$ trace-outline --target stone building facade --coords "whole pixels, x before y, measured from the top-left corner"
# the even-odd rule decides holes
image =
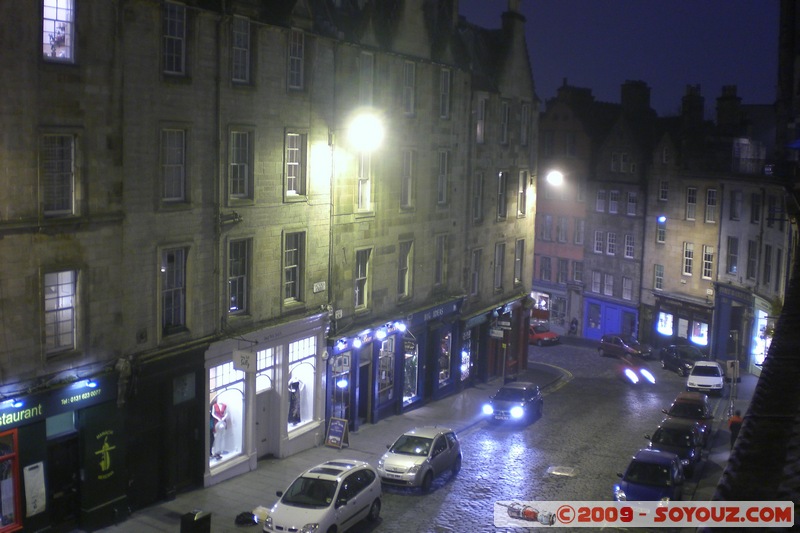
[[[0,242],[4,273],[0,282],[0,361],[3,426],[0,437],[15,485],[13,527],[102,527],[129,512],[192,487],[213,484],[255,468],[261,456],[283,457],[324,443],[330,419],[342,418],[351,431],[494,376],[509,376],[525,367],[533,234],[538,107],[523,30],[525,21],[512,0],[498,31],[475,27],[458,18],[458,1],[341,3],[335,10],[323,2],[184,2],[43,0],[20,7],[3,4],[0,14],[17,28],[0,36],[11,53],[3,55],[3,102]],[[354,118],[378,117],[384,141],[373,148],[349,139]],[[45,511],[23,513],[27,485],[44,487]]]

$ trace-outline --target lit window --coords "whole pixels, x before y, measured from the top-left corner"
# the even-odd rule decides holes
[[[371,251],[370,249],[356,251],[355,276],[355,284],[354,289],[355,305],[356,309],[365,309],[368,305],[368,300],[369,262]]]
[[[75,323],[77,272],[70,270],[44,274],[44,313],[45,335],[45,350],[49,354],[75,349]]]
[[[284,278],[284,301],[301,301],[303,273],[305,235],[303,232],[285,233],[283,258]]]
[[[399,243],[398,268],[398,282],[397,289],[399,297],[407,297],[411,295],[411,285],[413,260],[412,255],[413,241],[404,241]]]
[[[74,61],[74,39],[75,33],[74,20],[74,5],[73,0],[43,0],[43,55],[47,60],[70,62]]]
[[[306,194],[307,136],[308,135],[294,132],[287,132],[286,137],[286,194],[289,196],[302,196]]]

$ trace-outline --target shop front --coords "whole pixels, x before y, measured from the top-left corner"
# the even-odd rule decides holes
[[[327,312],[259,330],[211,344],[205,355],[206,383],[206,468],[203,485],[208,486],[255,469],[259,458],[267,456],[286,457],[321,444],[324,436],[324,392],[326,385],[325,373],[327,354],[324,341],[328,322]]]
[[[125,427],[117,405],[117,373],[108,373],[103,375],[75,381],[40,392],[5,399],[0,405],[0,532],[77,529],[92,530],[107,526],[127,517],[125,453]]]
[[[712,302],[705,303],[657,294],[655,300],[652,335],[654,336],[654,346],[659,348],[675,344],[689,344],[695,346],[708,355],[711,351],[710,334],[714,308]]]
[[[357,330],[343,333],[330,340],[328,365],[327,416],[346,420],[350,430],[355,431],[363,423],[374,423],[384,418],[416,407],[431,399],[443,397],[456,390],[470,365],[470,351],[465,354],[461,347],[462,338],[456,325],[463,299],[459,299]]]
[[[748,289],[736,287],[732,285],[716,283],[715,286],[714,319],[712,327],[712,343],[711,356],[719,361],[738,360],[740,369],[748,368],[748,364],[751,333],[756,329],[753,318],[753,295]]]
[[[584,302],[584,310],[582,319],[583,327],[582,333],[585,338],[599,341],[602,335],[616,333],[638,336],[639,322],[639,314],[636,308],[616,302],[595,298],[585,297]]]

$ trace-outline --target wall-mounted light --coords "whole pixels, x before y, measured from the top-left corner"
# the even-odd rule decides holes
[[[88,379],[84,381],[83,385],[88,388],[96,388],[98,384],[97,383],[97,382],[91,379]]]
[[[401,332],[405,332],[407,329],[406,323],[399,321],[394,323],[394,326],[397,330]]]
[[[343,339],[339,339],[336,344],[336,347],[338,351],[344,350],[347,344],[345,340]]]
[[[662,215],[657,218],[658,223],[663,224],[666,222],[667,218],[665,215]]]
[[[15,408],[19,408],[23,406],[24,404],[25,403],[21,401],[13,398],[9,398],[0,403],[0,408],[8,408],[12,407]]]
[[[354,348],[360,348],[362,345],[362,341],[360,337],[356,337],[355,339],[354,337],[352,344]]]
[[[387,334],[387,332],[385,328],[381,328],[376,331],[376,337],[378,340],[382,340],[386,338]]]

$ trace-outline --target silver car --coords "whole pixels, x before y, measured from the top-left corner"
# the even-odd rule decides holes
[[[377,470],[383,484],[407,487],[420,487],[423,492],[428,492],[435,478],[448,471],[454,476],[460,471],[462,458],[459,440],[452,429],[443,427],[419,427],[404,433],[391,445],[378,462]]]

